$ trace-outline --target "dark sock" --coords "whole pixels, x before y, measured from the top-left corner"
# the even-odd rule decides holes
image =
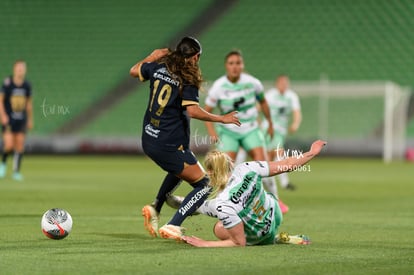
[[[2,160],[3,163],[5,164],[10,153],[10,151],[3,151]]]
[[[206,175],[204,178],[197,182],[192,185],[194,189],[187,195],[177,211],[171,220],[168,224],[177,225],[175,226],[180,226],[186,218],[194,213],[197,208],[201,206],[204,201],[206,200],[212,189],[208,185],[209,179]]]
[[[14,172],[18,172],[20,171],[21,163],[23,156],[23,152],[20,153],[16,152],[15,151],[14,157],[13,170]]]
[[[164,180],[161,186],[157,195],[156,199],[153,204],[157,212],[160,213],[162,207],[167,197],[168,196],[178,187],[181,181],[182,180],[173,174],[169,173],[168,173],[164,179]]]

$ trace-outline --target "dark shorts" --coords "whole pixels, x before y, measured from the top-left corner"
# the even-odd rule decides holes
[[[11,131],[13,133],[25,133],[26,131],[27,120],[13,120],[11,119],[7,125],[2,125],[2,129],[3,133],[7,131]]]
[[[168,151],[152,146],[143,146],[143,149],[146,155],[147,155],[159,166],[164,170],[175,175],[180,174],[186,166],[195,164],[198,162],[193,152],[189,149],[172,151]]]

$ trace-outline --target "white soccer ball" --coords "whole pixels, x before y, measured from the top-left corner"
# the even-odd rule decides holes
[[[58,208],[54,208],[45,212],[42,218],[41,223],[42,233],[43,231],[44,235],[51,239],[55,239],[57,240],[62,239],[69,235],[72,229],[72,217],[68,212],[63,209]]]

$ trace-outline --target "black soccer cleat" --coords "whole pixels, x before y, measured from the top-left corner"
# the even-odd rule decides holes
[[[292,191],[295,191],[296,190],[296,186],[289,182],[284,188],[284,189]]]

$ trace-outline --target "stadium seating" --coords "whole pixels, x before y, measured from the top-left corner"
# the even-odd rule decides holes
[[[181,29],[212,1],[210,0],[197,1],[197,6],[190,0],[159,0],[155,3],[130,0],[113,1],[109,0],[93,1],[61,1],[53,2],[45,0],[33,1],[17,1],[8,0],[0,2],[0,13],[3,22],[0,26],[1,37],[0,42],[0,77],[9,75],[14,59],[27,59],[29,72],[28,77],[34,86],[35,118],[35,126],[34,134],[47,134],[52,132],[65,122],[81,111],[127,76],[131,65],[155,48],[163,46],[173,37],[174,33]],[[57,111],[67,109],[70,113],[62,113]],[[46,108],[42,108],[43,102]]]
[[[241,48],[245,55],[247,70],[263,79],[273,79],[275,74],[283,72],[289,73],[293,79],[306,80],[319,78],[321,73],[327,74],[330,79],[346,80],[392,80],[402,85],[413,85],[412,75],[414,64],[414,59],[409,56],[414,49],[414,33],[410,30],[414,25],[414,4],[410,1],[332,1],[326,0],[308,1],[304,0],[284,1],[275,1],[269,0],[258,3],[254,1],[241,1],[232,12],[201,37],[205,50],[203,69],[207,79],[213,79],[222,74],[222,62],[224,54],[232,48]]]
[[[130,95],[124,98],[121,102],[111,109],[106,112],[95,121],[81,130],[79,134],[83,136],[94,137],[104,135],[114,137],[126,136],[133,137],[138,137],[139,133],[141,133],[142,123],[142,118],[148,103],[149,91],[148,85],[144,85]]]
[[[380,0],[376,1],[302,0],[283,1],[268,0],[258,1],[245,0],[238,2],[231,10],[200,37],[203,47],[201,63],[204,77],[209,83],[224,73],[223,60],[225,53],[234,48],[240,48],[245,55],[246,70],[262,80],[272,80],[278,73],[288,73],[293,80],[317,80],[323,74],[334,80],[391,80],[401,85],[413,86],[414,60],[411,56],[414,51],[414,34],[411,30],[414,25],[414,4],[408,0],[394,1]],[[37,96],[35,105],[40,106],[45,98],[48,104],[67,105],[73,115],[86,107],[126,75],[132,61],[139,59],[147,52],[170,38],[212,1],[198,1],[196,6],[189,6],[187,1],[157,1],[157,18],[165,18],[161,21],[152,19],[154,7],[146,5],[137,5],[136,1],[124,0],[114,7],[109,0],[105,1],[98,7],[91,3],[81,1],[49,4],[46,0],[27,3],[25,8],[19,6],[19,2],[8,1],[0,4],[1,10],[17,10],[17,16],[7,11],[4,17],[8,29],[1,30],[6,39],[0,40],[0,60],[12,60],[21,56],[29,61],[30,77],[33,82]],[[80,131],[80,135],[133,135],[140,127],[133,116],[140,116],[146,103],[140,95],[149,93],[143,88],[134,93]],[[37,133],[47,133],[53,131],[57,126],[71,117],[57,115],[45,117],[37,111]],[[303,102],[304,113],[308,118],[315,114],[312,105]],[[304,122],[302,131],[310,133],[309,126]],[[337,108],[352,109],[352,106],[341,104]],[[368,125],[376,127],[379,122],[367,121]],[[366,129],[362,134],[369,134],[373,129]],[[2,66],[0,72],[4,75],[7,70]],[[337,131],[350,131],[342,128]],[[9,45],[7,41],[15,41]]]
[[[407,1],[394,2],[384,1],[318,1],[262,1],[260,5],[253,1],[240,1],[235,8],[201,37],[204,48],[201,64],[205,78],[211,81],[223,74],[223,55],[232,48],[240,48],[244,52],[247,70],[261,79],[268,80],[273,79],[277,73],[289,73],[293,79],[306,80],[318,79],[322,73],[335,80],[392,80],[403,85],[413,85],[411,76],[414,60],[409,55],[414,49],[414,34],[407,28],[414,25],[414,18],[409,14],[414,10],[414,6]],[[343,134],[353,134],[357,132],[368,136],[379,124],[382,117],[382,109],[376,110],[377,117],[373,116],[358,127],[346,128],[347,115],[355,103],[340,102],[333,107],[344,109],[341,123],[332,120],[329,125],[332,132]],[[316,115],[316,104],[312,104],[312,99],[304,99],[303,106],[304,116],[309,119]],[[309,135],[317,135],[309,124],[304,123],[300,133]],[[201,123],[196,123],[194,127],[202,129]],[[373,102],[360,102],[360,104],[376,104]],[[117,108],[118,112],[124,108]]]

